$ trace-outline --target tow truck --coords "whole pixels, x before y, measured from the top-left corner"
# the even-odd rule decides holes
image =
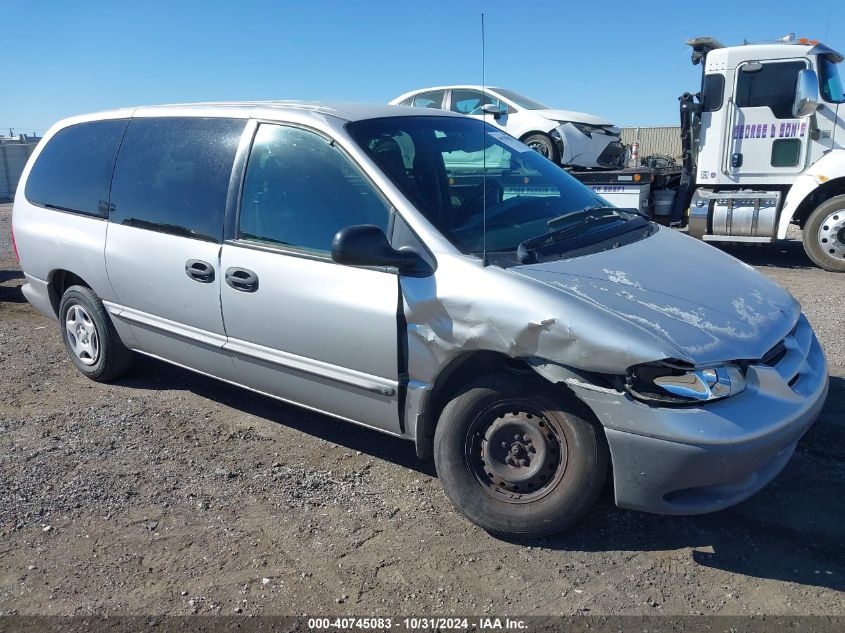
[[[711,242],[770,242],[785,239],[790,225],[801,227],[804,250],[815,264],[830,271],[845,272],[845,95],[838,69],[843,55],[816,40],[797,39],[792,35],[774,42],[725,46],[710,36],[691,39],[692,63],[703,68],[700,91],[682,94],[679,99],[683,157],[680,165],[643,165],[624,170],[572,172],[574,176],[617,205],[666,214],[667,223],[686,228],[690,236]]]

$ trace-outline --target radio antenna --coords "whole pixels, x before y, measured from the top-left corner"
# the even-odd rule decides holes
[[[481,105],[482,115],[482,178],[482,213],[483,217],[482,234],[482,266],[488,266],[487,252],[486,231],[486,174],[486,112],[485,107],[487,98],[486,89],[485,64],[485,33],[484,14],[482,11],[481,16],[481,48],[482,82],[482,101]]]

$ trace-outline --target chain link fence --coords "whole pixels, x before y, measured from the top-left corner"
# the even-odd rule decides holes
[[[26,136],[25,140],[4,139],[0,140],[0,204],[12,202],[24,167],[30,155],[34,152],[38,141]]]

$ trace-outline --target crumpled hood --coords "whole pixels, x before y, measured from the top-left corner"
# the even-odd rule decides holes
[[[679,358],[700,364],[741,359],[759,359],[788,333],[800,316],[800,306],[788,292],[749,266],[707,244],[669,229],[662,228],[650,237],[620,248],[571,259],[513,267],[509,270],[541,282],[617,316],[663,340],[679,351]]]
[[[581,112],[556,109],[540,109],[531,111],[551,120],[563,122],[576,122],[591,125],[612,127],[612,123],[606,119],[590,114]]]

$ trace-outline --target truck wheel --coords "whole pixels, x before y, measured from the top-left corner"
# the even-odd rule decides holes
[[[468,386],[444,408],[435,431],[434,458],[437,472],[447,496],[459,512],[491,534],[532,539],[561,532],[581,517],[590,507],[600,492],[607,470],[608,452],[600,430],[582,417],[574,403],[567,403],[551,385],[539,378],[505,374],[492,374],[480,378]]]
[[[845,272],[845,194],[828,199],[818,206],[809,217],[803,227],[802,238],[805,251],[810,259],[818,266],[829,271],[838,272]]]
[[[560,164],[560,157],[557,148],[551,138],[545,134],[537,133],[526,137],[523,142],[532,149],[550,160],[556,164]]]
[[[68,288],[63,295],[59,309],[59,320],[63,341],[69,357],[80,372],[93,380],[104,382],[114,379],[126,373],[132,365],[133,354],[121,341],[99,297],[90,289],[83,286],[75,285]]]

